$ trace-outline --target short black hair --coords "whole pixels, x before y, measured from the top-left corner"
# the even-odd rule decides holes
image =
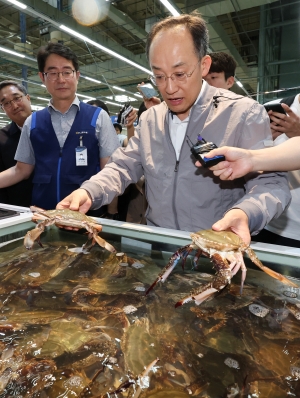
[[[224,52],[215,52],[209,54],[212,60],[211,66],[209,72],[210,73],[219,73],[224,72],[225,78],[225,80],[232,76],[234,77],[237,64],[236,62],[232,56]]]
[[[55,54],[60,56],[66,59],[71,61],[76,72],[77,71],[79,70],[79,66],[78,59],[75,53],[68,47],[60,43],[49,42],[47,45],[40,48],[37,55],[37,60],[39,72],[44,72],[44,70],[47,58],[52,54]]]
[[[107,106],[103,101],[96,99],[94,100],[87,101],[87,105],[88,104],[95,106],[100,107],[105,111],[107,112],[110,117],[110,113]]]
[[[170,16],[160,21],[153,25],[147,37],[146,44],[146,55],[149,61],[149,54],[151,45],[154,38],[160,31],[165,30],[171,29],[180,25],[185,26],[190,33],[192,37],[196,54],[199,59],[201,59],[207,54],[208,44],[209,39],[208,30],[205,22],[201,15],[196,12],[192,12],[191,14],[182,14],[179,16]]]
[[[16,81],[12,80],[5,80],[0,83],[0,90],[7,86],[14,86],[25,95],[27,95],[28,94],[26,88],[21,84]]]
[[[113,127],[117,127],[120,131],[121,132],[122,132],[122,128],[121,124],[117,123],[112,124],[115,126]]]
[[[142,102],[139,107],[138,113],[137,116],[138,122],[140,118],[140,116],[143,115],[141,114],[147,110],[147,109],[144,103],[145,102]]]

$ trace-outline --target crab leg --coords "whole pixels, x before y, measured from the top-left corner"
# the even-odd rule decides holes
[[[200,288],[194,290],[187,296],[186,296],[175,304],[175,308],[193,300],[197,306],[209,298],[215,293],[225,288],[227,284],[230,284],[232,275],[230,267],[226,259],[224,259],[218,254],[213,254],[212,259],[214,264],[214,268],[218,270],[215,276],[212,281],[204,285],[201,285]]]
[[[248,248],[246,251],[250,258],[259,268],[272,277],[278,280],[287,285],[298,288],[299,286],[282,275],[283,274],[278,273],[263,265],[256,255],[254,251],[249,247]]]
[[[241,279],[240,294],[242,295],[243,288],[246,277],[247,269],[244,263],[243,257],[241,253],[235,253],[235,255],[228,255],[227,258],[230,263],[231,273],[232,271],[232,276],[236,275],[236,274],[241,268],[242,273],[241,275]]]
[[[145,381],[145,380],[148,376],[148,375],[151,370],[155,371],[155,366],[156,364],[159,360],[159,358],[157,358],[151,362],[138,377],[137,383],[138,385],[137,389],[134,394],[133,397],[134,398],[138,398],[140,395],[144,387]]]
[[[46,226],[53,225],[55,222],[55,220],[49,220],[46,220],[40,223],[32,230],[27,232],[24,239],[24,244],[25,248],[29,250],[30,249],[33,247],[34,242],[38,239],[38,241],[41,247],[42,247],[41,242],[40,244],[39,239],[40,235],[44,232]]]
[[[189,244],[181,248],[172,255],[168,263],[162,271],[158,276],[156,280],[153,283],[148,289],[146,292],[146,295],[155,287],[158,282],[164,282],[176,266],[181,257],[182,258],[184,262],[189,253],[193,250],[194,246]]]
[[[97,241],[98,245],[104,248],[112,253],[116,253],[116,249],[110,244],[98,235],[98,229],[95,227],[90,225],[86,222],[83,223],[83,224],[86,229],[91,235],[93,239],[91,246],[88,245],[89,239],[87,242],[83,247],[83,249],[86,249],[92,247]]]
[[[200,257],[203,252],[200,248],[199,250],[197,250],[195,257],[194,255],[193,264],[193,269],[197,269],[198,268],[198,264],[197,264]]]

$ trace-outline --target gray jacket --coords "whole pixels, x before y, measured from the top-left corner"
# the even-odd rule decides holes
[[[248,215],[250,232],[256,234],[274,217],[278,217],[289,203],[290,194],[285,173],[257,173],[232,181],[222,181],[206,168],[197,168],[186,138],[182,146],[179,161],[177,165],[175,151],[171,141],[168,125],[168,108],[164,102],[143,113],[135,133],[125,150],[117,149],[113,154],[109,164],[100,172],[82,185],[91,195],[94,209],[108,203],[117,195],[121,194],[130,183],[135,182],[144,174],[146,181],[146,193],[148,204],[146,216],[148,224],[167,228],[194,231],[211,228],[212,224],[223,217],[225,212],[233,208],[240,208]],[[205,85],[202,95],[191,111],[186,134],[196,144],[198,133],[208,141],[214,142],[218,147],[225,145],[251,149],[263,148],[268,140],[272,140],[268,116],[263,106],[248,98],[239,96],[229,91]],[[213,96],[219,96],[215,108]]]

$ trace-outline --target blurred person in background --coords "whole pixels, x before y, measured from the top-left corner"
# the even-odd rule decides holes
[[[97,99],[95,100],[91,100],[86,102],[87,104],[98,107],[102,108],[110,117],[110,113],[109,110],[107,106],[103,101]]]
[[[235,81],[235,72],[237,64],[232,56],[224,52],[216,52],[208,54],[211,58],[212,62],[208,74],[204,78],[208,84],[212,86],[217,88],[221,88],[229,90],[233,85]]]
[[[124,147],[128,144],[127,135],[123,134],[121,134],[122,130],[122,125],[118,123],[114,123],[113,125],[115,129],[117,135],[121,146]],[[126,140],[126,145],[124,145],[124,141]]]
[[[16,165],[15,156],[16,151],[21,135],[21,130],[25,121],[32,113],[30,98],[25,87],[16,81],[10,80],[5,80],[0,83],[0,106],[7,116],[12,122],[0,129],[0,172],[4,171]],[[28,179],[21,181],[14,185],[0,189],[0,202],[2,203],[20,206],[28,207],[31,205],[32,187],[32,175],[30,175]]]

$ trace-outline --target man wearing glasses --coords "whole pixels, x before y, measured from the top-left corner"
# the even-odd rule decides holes
[[[31,114],[31,107],[30,98],[24,86],[15,81],[9,80],[5,80],[0,83],[0,98],[1,108],[12,122],[0,129],[0,172],[15,166],[16,162],[14,159],[16,150],[18,145],[21,133],[21,130],[25,121]],[[0,189],[0,203],[29,207],[31,203],[32,183],[32,178],[22,181],[17,184],[10,187]]]
[[[59,43],[49,43],[46,47],[42,47],[39,51],[37,57],[40,78],[46,87],[52,98],[46,108],[33,114],[24,123],[22,133],[15,157],[17,164],[13,167],[0,174],[0,188],[9,186],[29,177],[34,169],[32,204],[47,209],[53,209],[60,200],[77,188],[86,180],[103,168],[111,155],[119,145],[112,123],[107,113],[97,108],[79,101],[76,92],[80,73],[77,58],[74,52],[67,47]]]
[[[211,141],[218,146],[231,145],[247,148],[263,148],[265,140],[271,140],[271,135],[268,117],[263,107],[251,99],[239,96],[228,91],[209,86],[202,78],[209,72],[211,60],[207,54],[208,34],[204,20],[198,16],[182,15],[177,17],[170,17],[155,24],[148,35],[146,50],[153,74],[152,81],[158,88],[164,100],[161,104],[152,107],[142,114],[136,131],[125,150],[117,150],[113,155],[107,167],[58,204],[57,208],[69,208],[86,212],[90,207],[97,208],[122,192],[129,183],[138,181],[144,172],[148,205],[146,216],[148,224],[167,228],[194,231],[211,228],[218,230],[231,229],[246,242],[250,243],[250,232],[255,234],[275,216],[279,216],[289,202],[290,195],[285,175],[278,173],[256,174],[237,181],[224,183],[213,175],[209,169],[196,167],[190,149],[189,141],[195,144],[199,133],[207,141]]]

